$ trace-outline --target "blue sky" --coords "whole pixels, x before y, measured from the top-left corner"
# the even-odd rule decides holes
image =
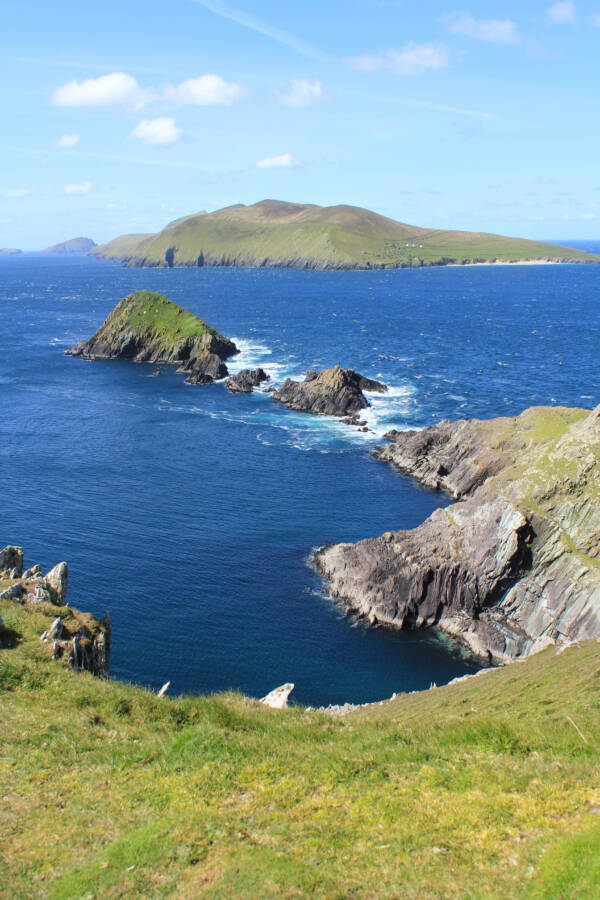
[[[302,202],[358,204],[411,224],[504,233],[526,237],[600,239],[600,0],[589,3],[467,3],[391,0],[251,0],[106,1],[84,5],[73,0],[22,0],[5,5],[1,34],[0,245],[33,249],[80,234],[101,242],[122,233],[155,231],[178,215],[271,197]]]

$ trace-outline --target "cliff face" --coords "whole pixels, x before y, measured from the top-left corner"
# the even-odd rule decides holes
[[[436,512],[414,531],[391,531],[378,538],[323,548],[315,556],[315,564],[329,582],[331,593],[370,622],[397,626],[436,626],[482,658],[499,662],[526,655],[550,643],[600,637],[600,407],[591,412],[558,408],[531,408],[515,419],[445,423],[414,433],[391,432],[388,445],[375,454],[429,487],[447,490],[460,502]]]
[[[239,352],[234,344],[201,319],[181,308],[162,295],[141,290],[125,298],[118,304],[95,334],[88,341],[81,341],[66,351],[67,355],[80,356],[87,358],[123,358],[143,362],[179,364],[179,370],[187,375],[186,382],[193,384],[205,384],[228,376],[225,359]]]
[[[386,392],[387,387],[379,382],[366,378],[352,370],[335,365],[334,367],[320,372],[311,371],[307,373],[303,382],[297,382],[287,379],[273,395],[274,399],[283,403],[291,409],[326,415],[345,416],[366,408],[370,405],[362,391]]]

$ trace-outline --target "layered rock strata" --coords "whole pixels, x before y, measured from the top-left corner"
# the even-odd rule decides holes
[[[66,351],[67,355],[83,357],[87,359],[129,359],[139,362],[178,364],[177,371],[184,373],[188,384],[208,384],[227,376],[226,359],[238,353],[236,345],[201,319],[180,307],[162,295],[146,291],[140,291],[126,297],[118,304],[95,334],[88,340],[80,341]]]
[[[521,657],[552,643],[600,637],[600,407],[592,411],[542,407],[529,409],[517,418],[445,422],[419,432],[392,432],[376,455],[426,486],[447,491],[459,502],[434,512],[422,525],[411,531],[390,531],[377,538],[326,547],[315,553],[314,562],[329,584],[330,590],[345,606],[370,622],[399,627],[437,627],[486,661],[501,662]]]
[[[316,372],[311,370],[307,373],[303,382],[297,382],[288,378],[273,394],[274,399],[285,404],[289,409],[325,415],[344,417],[369,407],[369,403],[363,391],[384,393],[388,389],[384,384],[367,378],[352,370],[335,365],[333,368]]]

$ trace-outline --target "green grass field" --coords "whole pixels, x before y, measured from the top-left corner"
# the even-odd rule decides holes
[[[49,646],[38,641],[52,610],[29,609],[7,600],[0,609],[7,630],[0,639],[0,874],[3,898],[292,898],[310,896],[333,898],[544,898],[594,898],[600,895],[600,647],[593,643],[545,653],[451,686],[408,695],[337,718],[298,707],[276,712],[237,694],[169,699],[123,683],[97,680],[51,660]]]

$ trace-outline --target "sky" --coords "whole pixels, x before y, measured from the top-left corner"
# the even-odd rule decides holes
[[[32,250],[82,234],[102,243],[122,233],[155,232],[178,216],[271,198],[328,205],[344,203],[366,207],[398,220],[421,226],[491,232],[541,239],[600,239],[600,2],[477,2],[382,0],[179,0],[105,0],[97,5],[77,0],[11,0],[3,10],[0,44],[0,246]]]

